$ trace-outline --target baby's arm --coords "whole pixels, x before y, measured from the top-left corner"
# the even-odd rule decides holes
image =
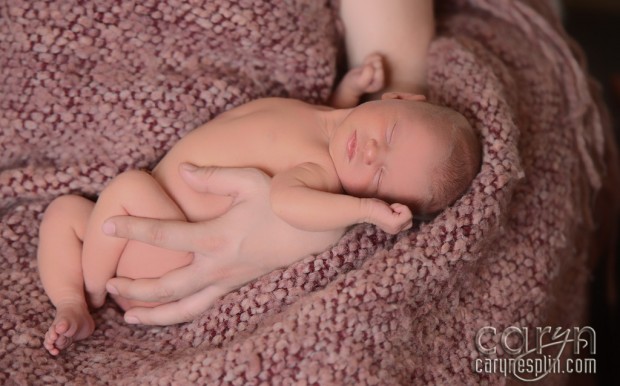
[[[409,228],[412,224],[412,214],[406,206],[401,204],[394,204],[390,205],[380,200],[372,198],[360,198],[334,192],[342,190],[340,184],[331,182],[327,172],[319,165],[312,163],[306,163],[274,176],[272,181],[271,198],[272,209],[277,215],[294,227],[309,231],[323,231],[343,228],[359,223],[366,222],[379,226],[382,230],[393,234]]]
[[[357,106],[364,95],[377,92],[383,88],[385,83],[383,61],[382,57],[378,54],[371,54],[366,57],[361,65],[353,68],[348,71],[333,92],[329,102],[330,106],[337,108],[349,108]]]

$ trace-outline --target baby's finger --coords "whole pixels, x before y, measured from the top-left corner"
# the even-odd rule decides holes
[[[399,214],[411,214],[411,211],[408,206],[398,203],[394,203],[390,205],[390,206],[393,211]]]

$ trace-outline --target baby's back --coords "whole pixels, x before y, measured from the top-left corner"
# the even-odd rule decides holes
[[[304,162],[317,158],[317,149],[318,113],[323,107],[310,105],[296,100],[273,98],[267,98],[248,103],[227,112],[189,133],[174,146],[153,171],[153,175],[176,202],[192,222],[212,217],[226,208],[229,201],[221,198],[213,198],[210,208],[205,208],[203,203],[204,195],[196,193],[184,183],[179,174],[179,164],[186,162],[200,166],[243,167],[257,168],[271,176]],[[324,157],[330,157],[325,149]]]

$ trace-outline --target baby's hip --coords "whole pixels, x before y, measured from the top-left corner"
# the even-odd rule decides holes
[[[173,270],[187,265],[193,260],[193,253],[175,251],[153,246],[137,241],[129,241],[120,257],[117,267],[116,276],[135,279],[146,278],[158,278]],[[154,307],[162,303],[139,302],[127,299],[116,296],[111,297],[125,310],[135,307]]]

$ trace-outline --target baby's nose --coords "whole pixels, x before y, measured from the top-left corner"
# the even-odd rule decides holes
[[[379,155],[380,150],[377,141],[373,139],[369,139],[366,143],[364,147],[364,163],[367,165],[371,165],[377,162]]]

